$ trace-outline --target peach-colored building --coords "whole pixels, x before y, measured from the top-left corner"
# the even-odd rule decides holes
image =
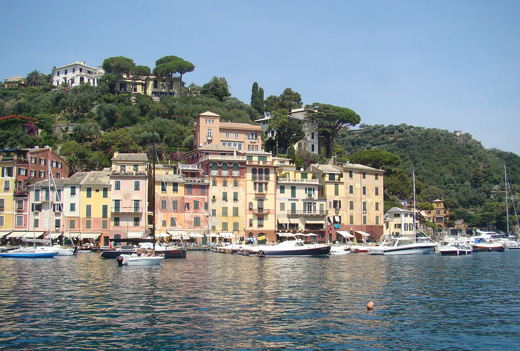
[[[223,122],[220,115],[208,111],[199,115],[195,123],[193,132],[194,136],[194,150],[212,144],[235,147],[238,151],[263,151],[261,136],[263,131],[260,125],[256,125],[244,123]]]

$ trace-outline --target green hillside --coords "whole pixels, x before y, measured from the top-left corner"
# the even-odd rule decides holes
[[[469,224],[481,227],[497,227],[505,230],[505,206],[504,165],[507,165],[508,177],[515,193],[520,192],[520,157],[515,154],[494,149],[489,150],[484,148],[479,141],[475,140],[468,134],[457,134],[444,130],[411,126],[405,124],[384,126],[380,125],[371,126],[362,124],[359,129],[342,132],[338,141],[347,154],[353,155],[362,150],[381,149],[397,155],[402,159],[398,166],[388,169],[384,181],[391,181],[393,177],[404,174],[410,177],[415,170],[418,197],[419,201],[432,201],[438,198],[445,200],[453,212],[452,220],[462,219]],[[387,193],[387,201],[410,200],[411,188],[404,199],[397,194]]]

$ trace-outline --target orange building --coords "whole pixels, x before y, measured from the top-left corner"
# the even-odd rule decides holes
[[[244,123],[223,122],[220,115],[207,111],[199,115],[194,125],[194,142],[193,149],[197,149],[212,144],[216,144],[224,146],[230,146],[235,148],[239,151],[263,151],[261,136],[263,131],[260,125],[256,125]]]

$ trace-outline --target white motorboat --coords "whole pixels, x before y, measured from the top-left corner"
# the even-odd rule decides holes
[[[331,244],[306,244],[300,239],[296,239],[294,240],[288,240],[272,245],[262,245],[250,248],[249,250],[251,254],[255,254],[260,257],[290,256],[312,256],[329,255],[331,248]]]
[[[350,246],[342,245],[332,245],[330,252],[330,255],[343,255],[351,253],[350,248]]]
[[[411,238],[405,237],[399,237],[397,238],[393,238],[385,239],[382,245],[378,246],[374,246],[369,252],[373,255],[400,255],[423,254],[429,254],[435,252],[437,244],[432,242],[413,242]]]
[[[119,265],[138,266],[154,266],[159,265],[164,258],[164,256],[150,256],[134,254],[129,255],[125,254],[122,254],[116,258]]]

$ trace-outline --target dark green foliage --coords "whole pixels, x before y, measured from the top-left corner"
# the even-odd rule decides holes
[[[225,100],[223,99],[232,95],[229,91],[229,87],[226,79],[222,77],[216,78],[218,77],[213,77],[211,81],[203,85],[201,92],[203,94],[217,98],[221,102]]]
[[[257,112],[263,116],[264,112],[264,93],[263,89],[259,87],[257,82],[254,82],[252,88],[251,103],[251,107],[253,107]]]
[[[423,128],[402,124],[385,126],[381,125],[361,125],[359,130],[341,132],[337,142],[349,153],[355,156],[369,147],[397,155],[402,161],[398,168],[402,173],[394,173],[394,169],[385,173],[385,194],[387,202],[394,197],[409,200],[411,192],[411,184],[406,178],[410,178],[414,170],[418,181],[423,185],[423,189],[417,192],[421,201],[432,201],[438,198],[445,201],[445,206],[452,210],[452,221],[463,220],[468,224],[491,228],[496,225],[500,229],[505,230],[502,220],[492,218],[497,215],[496,206],[492,208],[488,205],[501,196],[503,203],[504,183],[504,164],[507,164],[508,174],[511,184],[516,185],[520,184],[520,156],[494,149],[488,151],[468,134],[456,135],[445,130]],[[454,210],[459,208],[469,209],[465,212]]]
[[[296,92],[289,88],[286,88],[283,93],[278,96],[271,95],[265,99],[265,112],[272,112],[276,110],[283,109],[289,113],[290,113],[292,109],[299,108],[303,106],[300,94]]]

